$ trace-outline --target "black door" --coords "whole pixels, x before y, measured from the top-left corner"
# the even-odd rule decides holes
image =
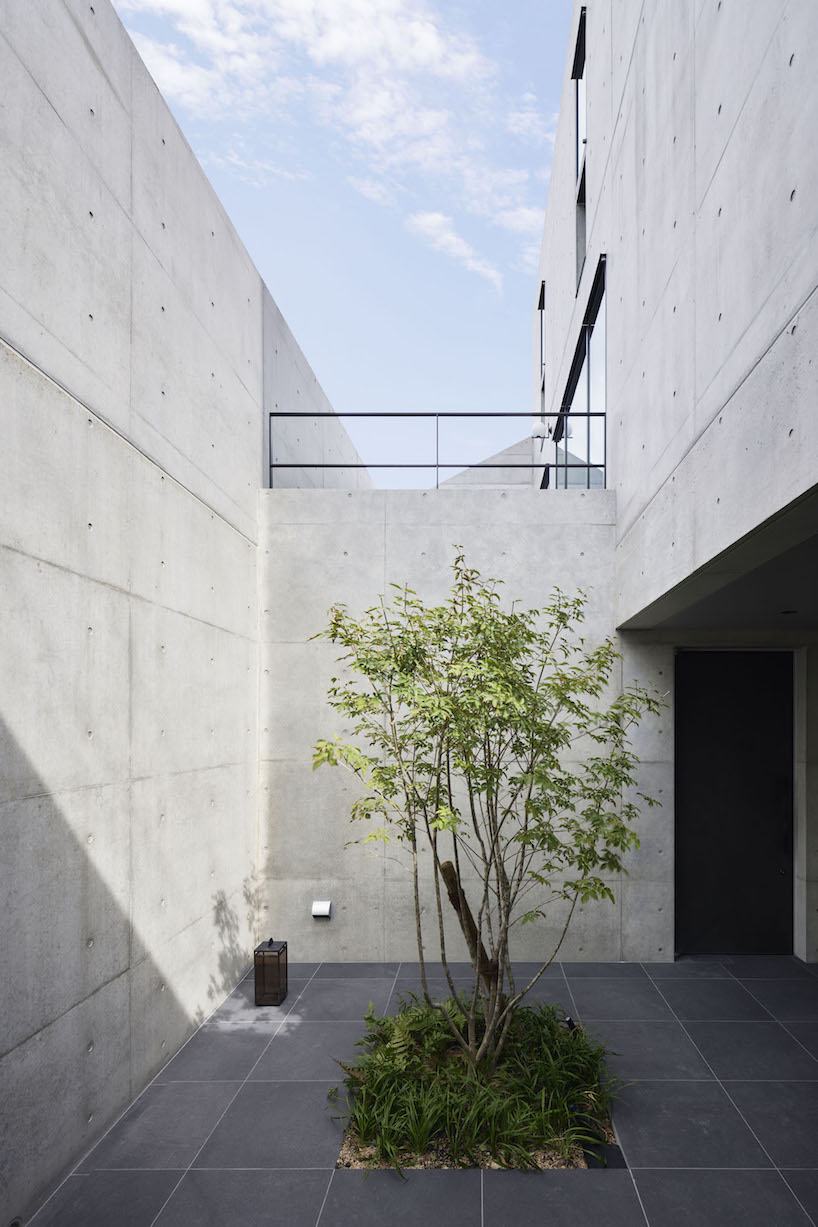
[[[791,652],[691,651],[677,653],[675,680],[675,801],[676,953],[740,953],[791,954],[793,946],[793,660]]]

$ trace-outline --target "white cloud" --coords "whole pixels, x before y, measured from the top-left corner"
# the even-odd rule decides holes
[[[518,105],[507,114],[506,121],[507,131],[521,140],[536,146],[542,146],[548,143],[553,144],[555,138],[557,115],[551,115],[546,119],[539,106],[536,96],[530,92],[523,95]]]
[[[223,132],[228,124],[254,125],[257,149],[235,161],[230,154],[236,135],[212,136],[228,146],[208,151],[248,182],[264,183],[265,176],[286,174],[286,159],[268,149],[274,129],[302,130],[310,122],[331,136],[330,156],[345,159],[348,181],[367,198],[389,205],[402,192],[441,203],[443,211],[413,216],[446,218],[454,208],[481,217],[504,234],[528,241],[541,224],[542,185],[512,150],[522,144],[543,144],[551,132],[532,92],[504,98],[499,69],[470,33],[432,7],[435,0],[114,0],[123,17],[131,20],[133,38],[163,92],[199,120],[217,119]],[[472,270],[499,286],[499,270],[477,257],[467,245]],[[304,159],[294,141],[295,176],[302,172]],[[162,41],[155,31],[163,20],[171,32]]]
[[[455,260],[468,270],[482,276],[492,284],[498,293],[502,293],[503,283],[502,274],[494,265],[480,257],[468,243],[455,231],[451,218],[439,212],[419,212],[409,216],[406,220],[406,225],[409,230],[423,239],[432,249],[443,253]]]
[[[515,265],[516,270],[527,275],[535,275],[539,267],[540,251],[540,243],[538,241],[526,243],[521,250]]]
[[[385,183],[377,180],[347,176],[348,181],[353,188],[366,198],[379,205],[390,205],[394,203],[395,198],[393,190]]]
[[[231,148],[224,155],[210,151],[204,155],[202,160],[205,165],[213,165],[230,169],[234,172],[237,178],[251,186],[261,188],[266,186],[273,179],[281,179],[291,181],[311,179],[310,173],[305,170],[295,170],[283,167],[266,159],[260,159],[247,154],[242,148]]]
[[[497,224],[510,231],[528,236],[541,234],[544,223],[544,208],[533,206],[520,206],[513,208],[500,210],[494,218]]]
[[[175,44],[164,45],[134,31],[132,38],[141,57],[165,96],[192,111],[201,112],[208,109],[222,91],[222,79],[219,73],[187,59]]]

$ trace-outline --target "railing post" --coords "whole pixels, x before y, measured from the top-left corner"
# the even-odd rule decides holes
[[[439,414],[436,412],[435,419],[435,461],[436,483],[436,490],[439,489]]]

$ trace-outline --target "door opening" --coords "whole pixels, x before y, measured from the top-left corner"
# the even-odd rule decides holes
[[[675,676],[675,896],[676,950],[678,954],[791,954],[793,950],[793,654],[788,651],[683,651],[677,652]]]

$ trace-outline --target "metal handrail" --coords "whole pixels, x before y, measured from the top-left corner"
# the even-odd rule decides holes
[[[600,464],[567,461],[552,465],[547,461],[527,462],[441,462],[439,457],[440,441],[440,418],[517,418],[536,419],[543,422],[547,419],[557,419],[553,432],[549,427],[549,442],[558,443],[563,436],[569,411],[546,412],[518,411],[401,411],[393,412],[364,411],[336,412],[331,410],[317,411],[275,411],[269,411],[269,456],[270,488],[273,488],[273,474],[275,470],[308,469],[435,469],[437,489],[440,483],[439,475],[440,469],[518,469],[531,471],[550,468],[591,470],[606,473],[606,461]],[[435,422],[435,463],[389,462],[378,463],[328,462],[279,462],[274,460],[273,420],[278,418],[335,418],[372,418],[395,419],[433,418]],[[574,420],[606,417],[605,412],[574,412],[569,415]]]

